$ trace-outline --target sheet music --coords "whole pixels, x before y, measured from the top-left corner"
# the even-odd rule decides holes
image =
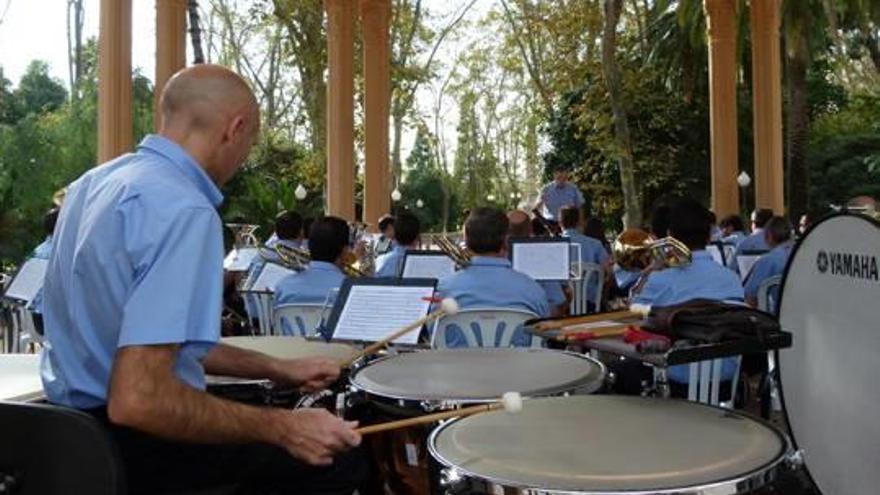
[[[452,259],[445,255],[406,255],[402,278],[429,278],[440,279],[455,272],[455,263]]]
[[[27,401],[39,399],[43,396],[43,389],[40,374],[40,354],[0,354],[0,400],[19,401]]]
[[[48,263],[48,260],[39,258],[31,258],[24,263],[5,293],[5,297],[14,299],[29,303],[32,301],[43,285]]]
[[[241,249],[234,249],[230,251],[224,260],[224,269],[228,271],[247,271],[251,263],[258,254],[258,248],[243,248]]]
[[[737,257],[737,261],[741,278],[744,282],[748,276],[757,260],[761,258],[762,255],[741,255]]]
[[[717,245],[710,244],[706,246],[707,251],[709,252],[715,262],[716,261],[720,265],[724,266],[724,259],[721,251]]]
[[[428,312],[434,292],[433,287],[421,286],[353,285],[350,290],[333,333],[333,339],[372,342],[379,341],[395,331],[425,316]],[[419,330],[413,331],[393,341],[393,343],[414,345],[418,342]]]
[[[529,242],[525,243],[513,243],[512,262],[513,269],[523,273],[535,280],[568,280],[570,276],[570,244],[563,242]]]
[[[273,292],[278,283],[283,279],[288,276],[295,273],[294,271],[281,266],[275,263],[267,262],[263,267],[259,275],[249,289],[250,291],[265,292]]]

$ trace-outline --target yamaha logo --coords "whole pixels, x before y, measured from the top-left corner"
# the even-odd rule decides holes
[[[828,258],[828,254],[824,251],[819,251],[817,258],[817,267],[820,273],[827,273],[829,263]]]
[[[823,274],[827,274],[839,276],[844,276],[855,279],[866,280],[880,282],[880,272],[878,272],[877,256],[855,253],[847,253],[827,252],[822,250],[818,252],[816,262],[818,271]]]

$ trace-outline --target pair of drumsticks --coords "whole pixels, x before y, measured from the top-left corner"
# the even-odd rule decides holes
[[[650,313],[650,306],[633,304],[629,310],[595,314],[540,322],[533,326],[534,330],[540,333],[556,330],[560,330],[559,338],[563,340],[582,340],[621,336],[625,334],[637,321],[642,319]],[[597,323],[609,321],[617,324],[597,327]]]
[[[358,428],[357,432],[362,435],[378,433],[403,428],[433,423],[443,420],[458,417],[463,417],[504,408],[503,409],[514,414],[522,409],[522,399],[519,393],[513,392],[507,392],[502,397],[500,401],[456,410],[447,411],[411,418]],[[395,340],[432,322],[443,316],[456,314],[460,309],[455,299],[447,298],[442,300],[439,308],[420,319],[402,328],[391,333],[381,340],[363,349],[347,359],[340,362],[341,367],[346,368],[351,366],[362,358],[376,353]]]

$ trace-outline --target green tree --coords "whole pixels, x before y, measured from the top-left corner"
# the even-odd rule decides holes
[[[17,88],[14,93],[17,109],[19,116],[24,116],[32,113],[39,114],[53,111],[59,108],[67,99],[67,92],[62,83],[49,75],[49,68],[47,62],[36,60],[30,63]]]

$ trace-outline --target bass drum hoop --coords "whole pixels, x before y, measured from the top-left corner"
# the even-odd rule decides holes
[[[526,485],[516,482],[474,473],[451,462],[441,455],[436,448],[437,437],[454,424],[468,418],[456,418],[443,423],[432,431],[428,439],[428,450],[433,459],[445,468],[453,470],[464,479],[491,485],[490,493],[502,493],[496,490],[506,489],[517,490],[523,495],[716,495],[720,494],[731,495],[745,494],[766,486],[776,480],[779,472],[786,468],[786,463],[792,450],[789,438],[776,427],[763,419],[716,406],[693,402],[694,406],[720,410],[728,414],[737,416],[744,420],[751,421],[761,424],[777,435],[783,447],[775,459],[753,470],[738,476],[703,485],[695,485],[677,488],[669,488],[646,490],[609,491],[560,490],[546,487]]]
[[[421,414],[419,411],[449,410],[471,405],[477,405],[495,402],[501,397],[472,398],[424,399],[405,394],[389,394],[384,392],[380,393],[368,386],[356,382],[359,374],[371,366],[398,357],[394,355],[377,359],[356,369],[352,374],[349,380],[350,388],[355,392],[363,393],[367,399],[388,412],[404,416]],[[534,349],[544,352],[550,352],[577,358],[590,363],[598,368],[598,378],[592,381],[584,380],[577,380],[558,385],[533,393],[523,393],[524,397],[532,398],[558,396],[575,392],[585,394],[591,394],[601,388],[607,375],[607,371],[605,365],[592,357],[567,351],[561,351],[546,349]],[[487,348],[478,348],[482,350],[492,350]],[[532,349],[523,349],[524,352]]]

